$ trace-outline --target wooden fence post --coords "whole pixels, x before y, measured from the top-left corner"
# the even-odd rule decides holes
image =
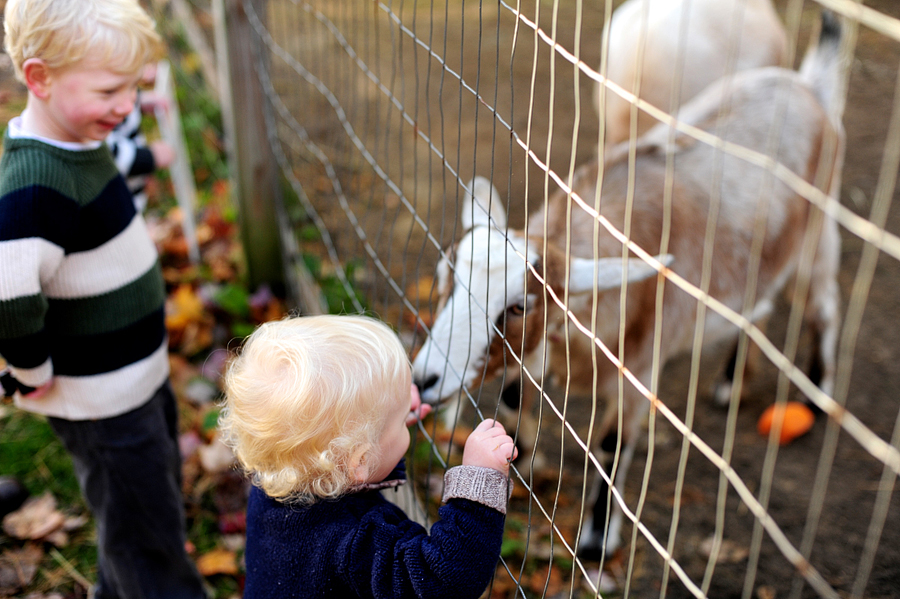
[[[253,47],[253,33],[241,0],[213,0],[218,79],[232,190],[238,209],[240,230],[248,267],[249,286],[252,291],[262,284],[269,284],[278,295],[284,294],[284,272],[276,207],[281,191],[278,167],[268,140],[264,111],[266,100],[257,75],[256,53]],[[258,14],[264,14],[266,0],[251,0]]]

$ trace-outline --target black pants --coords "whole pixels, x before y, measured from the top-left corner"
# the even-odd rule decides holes
[[[95,599],[205,599],[202,580],[184,549],[186,537],[181,482],[181,460],[177,439],[177,405],[170,387],[166,382],[146,404],[128,413],[107,419],[78,421],[49,418],[49,422],[73,459],[75,473],[84,496],[97,524],[98,554],[98,577]]]

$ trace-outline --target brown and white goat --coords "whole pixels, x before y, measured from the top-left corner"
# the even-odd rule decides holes
[[[553,376],[571,392],[607,399],[598,437],[600,464],[611,473],[617,443],[623,447],[614,480],[620,494],[642,421],[651,403],[626,379],[620,405],[618,367],[597,350],[592,360],[592,345],[602,341],[648,389],[654,367],[657,285],[664,284],[660,329],[660,364],[692,347],[698,315],[697,299],[669,281],[659,283],[656,269],[634,256],[623,262],[623,247],[589,211],[560,190],[530,219],[527,231],[510,230],[497,193],[486,179],[476,178],[469,189],[476,202],[462,208],[464,235],[437,267],[441,302],[429,336],[413,362],[414,378],[423,400],[436,405],[483,381],[503,376],[506,383],[517,382],[519,360],[539,382],[544,374]],[[733,310],[754,319],[763,315],[790,281],[810,278],[805,316],[814,334],[823,391],[832,393],[839,318],[838,269],[841,243],[836,224],[769,171],[691,137],[660,124],[638,140],[633,177],[629,170],[627,143],[608,149],[602,164],[596,160],[577,169],[571,188],[590,207],[600,180],[599,214],[621,232],[630,220],[630,239],[677,274]],[[766,155],[833,197],[838,193],[843,152],[843,128],[828,115],[838,81],[840,25],[831,21],[799,72],[773,67],[746,71],[711,86],[679,111],[679,120],[734,144]],[[621,508],[614,503],[607,527],[608,487],[600,481],[591,521],[581,536],[581,554],[614,549],[620,544]],[[705,311],[703,343],[737,337],[737,328],[711,309]],[[667,159],[674,160],[670,206],[665,207]],[[753,260],[754,234],[762,234],[756,268]],[[750,271],[755,273],[755,290],[747,301]],[[575,320],[594,331],[588,336],[574,325]],[[709,226],[714,228],[714,242],[704,243]],[[620,303],[621,285],[628,283],[624,304]],[[550,296],[566,302],[569,316]]]
[[[615,10],[609,22],[607,77],[629,92],[633,91],[636,78],[640,75],[639,97],[670,114],[709,85],[726,75],[753,68],[782,65],[786,57],[787,37],[770,0],[628,0]],[[595,89],[595,105],[600,115],[605,114],[607,146],[629,139],[631,103],[612,91],[606,91],[605,110],[600,110],[600,95],[604,86],[598,83]],[[638,110],[637,135],[641,135],[658,122],[648,113]],[[673,103],[673,89],[677,84],[678,92]],[[683,65],[679,78],[678,63]]]

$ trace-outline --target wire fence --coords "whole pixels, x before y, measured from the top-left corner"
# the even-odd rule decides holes
[[[287,188],[283,210],[294,236],[289,248],[328,290],[331,311],[370,312],[395,326],[412,353],[422,394],[445,402],[444,414],[420,424],[410,473],[419,499],[433,518],[443,469],[460,461],[463,435],[482,417],[506,417],[521,446],[502,557],[488,597],[590,597],[611,592],[640,597],[897,597],[900,592],[900,442],[897,293],[900,270],[900,215],[891,211],[900,156],[900,79],[900,6],[891,0],[858,3],[847,0],[777,0],[774,4],[787,41],[775,63],[795,68],[818,37],[821,9],[835,10],[841,25],[840,52],[828,66],[835,96],[821,109],[790,84],[746,91],[673,116],[679,90],[712,66],[692,59],[688,20],[635,12],[649,40],[675,35],[677,61],[646,64],[649,77],[616,81],[613,74],[627,59],[607,26],[621,2],[328,1],[244,1],[266,105],[269,138]],[[732,27],[748,23],[758,1],[749,0],[717,26],[716,58],[731,82],[741,65]],[[779,435],[804,424],[805,410],[775,421],[772,433],[758,431],[765,409],[797,402],[820,412],[809,432],[782,446]],[[673,104],[649,101],[652,69],[661,67],[678,84],[665,92]],[[598,256],[611,259],[619,280],[629,255],[637,261],[626,285],[605,285]],[[625,143],[614,147],[611,105],[625,100]],[[640,113],[664,123],[639,137]],[[650,2],[653,12],[692,3]],[[687,200],[691,184],[705,191],[702,200]],[[652,58],[652,44],[640,43],[634,51]],[[469,183],[480,175],[498,191]],[[693,0],[695,20],[708,10]]]

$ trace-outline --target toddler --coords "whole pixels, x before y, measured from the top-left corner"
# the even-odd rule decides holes
[[[515,454],[513,441],[498,422],[484,420],[466,441],[462,465],[446,471],[442,506],[429,533],[379,492],[405,483],[404,456],[410,444],[409,427],[428,412],[411,381],[411,366],[398,338],[385,323],[363,316],[317,316],[294,318],[263,324],[249,337],[225,374],[226,401],[219,425],[241,464],[254,479],[247,510],[246,579],[244,599],[363,597],[478,598],[492,578],[500,551],[509,486],[508,467]]]

